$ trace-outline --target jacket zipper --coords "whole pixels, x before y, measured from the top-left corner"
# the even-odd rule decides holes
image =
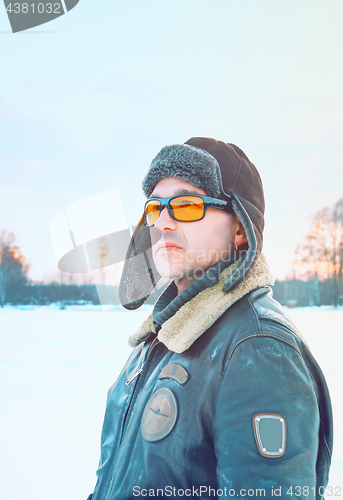
[[[143,362],[142,365],[139,370],[136,371],[133,376],[128,379],[125,383],[125,385],[128,385],[142,372],[145,362]]]
[[[124,384],[128,385],[134,380],[138,377],[143,370],[144,366],[146,363],[149,355],[154,345],[158,342],[159,342],[157,335],[149,347],[144,361],[141,366]],[[135,386],[131,395],[131,399],[128,407],[126,413],[123,424],[119,445],[120,446],[122,441],[127,424],[127,421],[132,402],[135,392],[136,388]]]
[[[139,376],[142,371],[145,364],[148,358],[149,354],[151,350],[154,345],[158,340],[157,335],[156,337],[153,341],[149,347],[145,360],[142,364],[140,368],[125,382],[125,385],[129,385],[133,380]]]

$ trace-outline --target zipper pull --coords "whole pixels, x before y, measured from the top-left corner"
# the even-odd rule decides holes
[[[133,376],[128,379],[125,383],[125,385],[129,385],[142,371],[145,363],[144,362],[138,371],[137,369],[137,373],[136,371]]]

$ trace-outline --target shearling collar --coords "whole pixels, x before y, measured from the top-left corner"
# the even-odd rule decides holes
[[[213,325],[218,318],[231,306],[242,297],[259,286],[270,285],[274,284],[274,278],[263,254],[261,254],[255,265],[247,274],[245,278],[238,286],[228,293],[222,291],[223,283],[235,269],[237,262],[223,271],[218,282],[213,286],[202,291],[184,305],[168,320],[164,323],[158,333],[158,339],[170,350],[177,353],[181,353],[188,349],[194,342],[198,338],[209,328]],[[148,335],[149,332],[156,332],[151,313],[136,333],[130,336],[128,344],[132,347],[136,347],[139,341]]]

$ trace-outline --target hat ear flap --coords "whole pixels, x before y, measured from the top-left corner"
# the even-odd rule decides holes
[[[133,233],[127,252],[123,270],[119,287],[119,298],[122,305],[129,310],[134,310],[140,307],[148,298],[161,277],[154,264],[152,252],[152,238],[155,244],[163,234],[159,229],[154,227],[148,228],[144,223],[144,217],[142,216]]]

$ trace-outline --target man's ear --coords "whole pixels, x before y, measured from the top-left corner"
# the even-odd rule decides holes
[[[244,227],[243,226],[237,215],[235,215],[235,219],[233,225],[234,230],[234,234],[233,243],[239,247],[244,244],[247,243],[247,239]]]

